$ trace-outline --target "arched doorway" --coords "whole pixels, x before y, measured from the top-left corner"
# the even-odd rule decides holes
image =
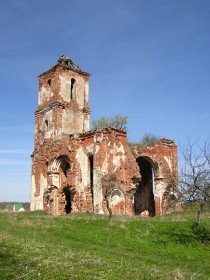
[[[70,213],[72,208],[71,205],[71,200],[72,200],[70,187],[68,184],[67,176],[68,178],[68,172],[70,168],[70,162],[68,157],[64,155],[61,155],[55,159],[52,165],[52,169],[55,175],[56,173],[58,177],[60,178],[55,181],[55,186],[56,184],[58,189],[57,196],[58,194],[57,201],[58,205],[55,206],[58,211],[60,214],[64,213],[68,214]]]
[[[136,159],[136,160],[140,168],[141,180],[134,195],[134,213],[137,215],[141,214],[147,216],[155,216],[155,211],[154,190],[154,172],[151,159],[150,159],[146,157],[140,157]]]

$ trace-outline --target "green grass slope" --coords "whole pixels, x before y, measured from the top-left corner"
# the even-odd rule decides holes
[[[202,233],[197,234],[191,230],[193,216],[189,213],[177,213],[163,217],[151,218],[146,219],[134,217],[113,217],[110,224],[107,217],[91,214],[71,214],[67,216],[55,217],[43,212],[29,212],[27,213],[0,213],[0,235],[1,247],[0,254],[1,260],[0,279],[108,279],[210,279],[210,249],[207,240],[201,238]],[[202,222],[206,229],[210,226],[209,220],[205,218]]]

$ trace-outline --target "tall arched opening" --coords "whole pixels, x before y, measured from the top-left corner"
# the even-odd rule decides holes
[[[91,195],[92,201],[92,207],[94,211],[94,198],[93,183],[93,172],[94,174],[93,169],[94,164],[93,160],[93,156],[90,152],[88,155],[89,172],[90,188]]]
[[[136,215],[143,214],[141,215],[151,216],[155,216],[155,210],[154,189],[154,172],[152,163],[151,159],[150,159],[146,157],[140,157],[136,160],[140,168],[141,180],[134,195],[134,212]]]
[[[71,80],[70,91],[70,100],[76,99],[75,98],[75,88],[76,84],[75,86],[76,81],[73,77]]]
[[[68,157],[64,155],[61,155],[54,161],[53,166],[54,171],[58,172],[59,176],[59,191],[60,195],[58,208],[61,209],[61,212],[64,212],[68,214],[71,212],[71,199],[72,201],[71,195],[71,191],[67,181],[68,172],[70,168],[70,162]]]

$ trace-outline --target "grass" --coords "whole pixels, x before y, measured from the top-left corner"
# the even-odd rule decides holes
[[[108,279],[203,279],[210,279],[210,269],[209,265],[210,255],[209,245],[201,240],[200,236],[192,231],[192,222],[195,214],[190,211],[186,211],[182,213],[176,213],[163,217],[149,218],[127,217],[123,216],[113,217],[110,224],[107,217],[91,214],[72,213],[66,216],[54,217],[44,212],[12,213],[0,213],[0,235],[1,247],[0,254],[1,260],[0,279]],[[202,220],[202,225],[206,228],[210,228],[209,216]]]

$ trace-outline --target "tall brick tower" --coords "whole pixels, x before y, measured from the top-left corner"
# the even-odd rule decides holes
[[[31,209],[43,209],[43,190],[47,187],[47,183],[44,179],[45,175],[41,174],[43,170],[39,172],[39,167],[43,161],[47,161],[47,155],[44,157],[47,147],[52,147],[54,143],[62,139],[64,135],[83,133],[89,130],[89,117],[90,111],[88,105],[89,81],[90,74],[82,71],[70,58],[63,54],[58,60],[57,64],[47,71],[39,75],[38,109],[35,112],[35,138],[34,151],[32,155],[32,175],[31,198]],[[40,153],[42,153],[42,160],[40,158]]]
[[[81,71],[79,67],[72,62],[67,56],[63,55],[59,59],[57,64],[47,71],[39,75],[39,84],[38,107],[35,113],[36,118],[35,141],[35,146],[40,140],[40,132],[44,138],[44,139],[49,138],[52,140],[59,138],[63,133],[68,134],[82,133],[89,130],[89,115],[90,111],[88,107],[89,78],[90,74]]]

